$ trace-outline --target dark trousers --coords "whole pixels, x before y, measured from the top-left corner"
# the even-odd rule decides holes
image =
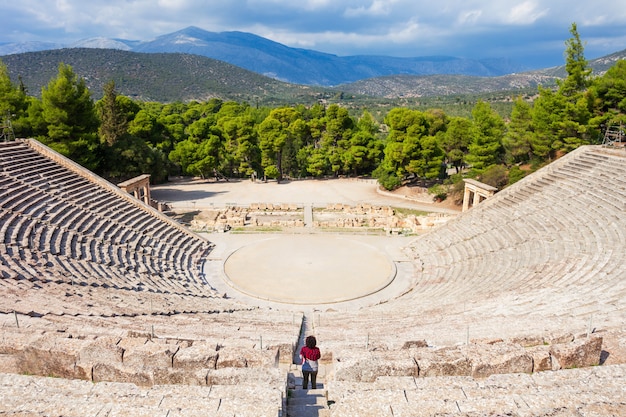
[[[311,385],[312,389],[317,389],[316,379],[318,371],[308,371],[304,370],[302,371],[303,377],[302,389],[306,389],[308,388],[308,384],[309,378],[310,376],[311,381]]]

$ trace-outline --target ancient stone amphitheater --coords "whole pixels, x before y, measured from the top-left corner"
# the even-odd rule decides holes
[[[351,308],[330,304],[292,308],[223,295],[214,256],[216,246],[33,140],[0,142],[0,415],[39,416],[445,416],[589,416],[626,415],[626,154],[624,150],[584,146],[425,235],[407,240],[402,256],[393,260],[395,270],[411,283],[399,293]],[[293,358],[303,334],[316,334],[324,355],[317,390],[302,390],[297,384],[300,374]]]

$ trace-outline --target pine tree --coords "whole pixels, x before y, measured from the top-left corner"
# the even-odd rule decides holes
[[[504,129],[504,123],[502,119],[491,107],[487,102],[479,101],[475,106],[472,111],[473,124],[472,129],[473,138],[469,146],[469,153],[466,160],[477,170],[482,170],[492,165],[501,163],[503,154],[502,140]]]
[[[576,23],[572,23],[570,30],[572,37],[565,42],[566,46],[565,56],[566,60],[565,68],[568,75],[564,81],[560,84],[560,93],[567,97],[572,96],[585,90],[589,84],[589,78],[591,71],[584,56],[584,47],[578,32]]]
[[[111,146],[115,144],[123,135],[127,133],[127,121],[125,116],[121,111],[117,101],[117,95],[114,80],[104,85],[104,95],[97,106],[100,119],[99,135],[101,142]]]
[[[42,115],[47,125],[47,137],[41,139],[54,149],[89,169],[96,171],[99,161],[99,154],[97,137],[98,121],[90,93],[86,86],[84,79],[78,77],[74,72],[71,66],[60,63],[57,77],[51,80],[48,85],[42,89]]]
[[[503,138],[503,143],[506,153],[506,160],[511,163],[528,161],[531,153],[531,146],[533,130],[532,119],[532,109],[529,103],[518,97],[515,102],[512,110],[510,123],[508,125],[507,130]]]

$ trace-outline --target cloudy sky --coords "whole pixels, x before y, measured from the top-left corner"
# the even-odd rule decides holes
[[[570,37],[569,28],[575,21],[585,46],[585,56],[590,59],[626,49],[626,0],[271,0],[0,0],[0,15],[4,17],[0,29],[0,42],[49,41],[67,44],[90,37],[104,37],[137,40],[147,40],[193,25],[209,31],[241,31],[250,32],[290,46],[311,49],[339,55],[369,54],[403,56],[447,55],[474,58],[507,57],[534,68],[563,64],[564,41]]]

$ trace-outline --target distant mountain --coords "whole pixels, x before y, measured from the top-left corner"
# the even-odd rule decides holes
[[[151,53],[183,53],[203,56],[223,61],[275,79],[298,84],[328,86],[343,84],[374,77],[399,74],[412,75],[455,74],[479,76],[497,76],[521,71],[526,68],[508,59],[491,59],[477,60],[444,56],[405,58],[363,55],[342,57],[306,49],[292,48],[253,34],[241,32],[209,32],[196,27],[189,27],[182,30],[161,36],[149,42],[143,42],[119,40],[109,40],[98,38],[82,41],[70,46],[117,49]],[[11,43],[6,47],[0,44],[0,55],[47,49],[53,49],[52,45],[39,45],[39,50],[34,45],[31,49],[17,50]]]
[[[57,49],[65,47],[61,44],[48,42],[37,42],[29,41],[31,42],[0,43],[0,56],[30,52]]]
[[[79,41],[69,46],[71,48],[82,48],[105,49],[115,49],[119,50],[132,51],[134,47],[136,47],[142,43],[139,41],[131,41],[125,40],[104,38],[100,37],[90,38]]]
[[[566,77],[567,73],[564,65],[555,67],[539,70],[493,77],[481,77],[462,75],[428,75],[424,76],[406,75],[395,75],[365,79],[335,87],[346,93],[393,99],[398,98],[405,98],[458,95],[492,93],[500,91],[507,92],[529,89],[536,89],[539,85],[546,86],[555,85],[557,79]],[[620,59],[626,59],[626,50],[603,57],[588,61],[594,75],[601,75],[605,72]]]
[[[369,97],[389,99],[478,94],[500,92],[512,92],[536,89],[537,85],[550,86],[566,75],[564,66],[495,77],[484,77],[457,75],[429,75],[425,76],[397,75],[371,78],[334,87],[316,87],[286,83],[221,61],[197,55],[177,53],[141,53],[111,49],[69,48],[9,55],[0,58],[6,66],[13,81],[21,79],[30,94],[38,96],[51,79],[57,75],[58,65],[62,62],[72,66],[75,72],[85,80],[94,98],[101,98],[104,83],[114,80],[119,93],[139,100],[166,102],[200,100],[215,98],[273,105],[301,103],[306,104],[333,97],[365,99]],[[626,50],[588,62],[595,75],[601,74],[621,59],[626,59]]]
[[[223,62],[196,55],[169,53],[140,53],[110,49],[68,48],[18,54],[1,57],[8,70],[11,79],[15,81],[20,78],[30,94],[39,96],[42,88],[48,84],[51,79],[57,76],[59,62],[71,65],[75,73],[84,79],[94,98],[102,97],[104,84],[112,80],[116,83],[116,88],[119,93],[138,100],[166,102],[197,100],[219,99],[277,104],[300,102],[304,103],[315,102],[322,92],[307,86],[287,84]]]

